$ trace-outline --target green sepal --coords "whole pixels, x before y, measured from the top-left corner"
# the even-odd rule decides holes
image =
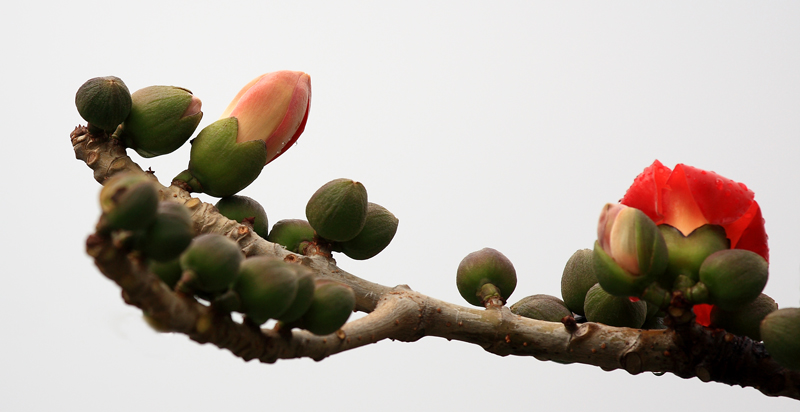
[[[217,197],[224,197],[234,195],[246,187],[257,178],[266,163],[267,156],[266,143],[260,140],[237,143],[238,121],[235,117],[219,119],[202,130],[192,142],[189,165],[188,169],[192,177],[198,181],[205,194]]]
[[[668,251],[668,263],[665,274],[658,282],[667,289],[680,289],[673,284],[680,275],[684,275],[695,281],[699,281],[699,269],[705,259],[714,252],[730,248],[730,242],[727,238],[724,230],[721,226],[707,224],[696,229],[686,237],[679,230],[669,225],[663,224],[658,226],[665,240]]]

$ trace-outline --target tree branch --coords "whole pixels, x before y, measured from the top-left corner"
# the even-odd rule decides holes
[[[476,344],[497,355],[532,356],[541,360],[594,365],[606,370],[623,369],[633,374],[644,372],[669,372],[684,378],[698,377],[703,381],[716,381],[731,385],[752,386],[771,396],[786,396],[800,400],[800,372],[785,369],[771,359],[762,344],[718,330],[707,329],[693,323],[668,330],[646,330],[612,327],[596,323],[578,324],[569,316],[561,323],[545,322],[513,315],[506,306],[483,309],[468,308],[432,298],[402,286],[392,288],[367,281],[338,268],[333,260],[321,255],[303,256],[292,253],[259,237],[249,227],[221,216],[213,206],[202,202],[175,185],[160,190],[161,198],[184,203],[191,211],[196,233],[216,233],[225,235],[236,241],[247,256],[260,255],[272,256],[316,269],[319,277],[334,279],[353,288],[357,299],[356,309],[368,313],[365,317],[348,323],[335,333],[327,336],[317,336],[302,330],[261,329],[234,321],[229,314],[221,313],[189,296],[171,290],[146,268],[140,257],[117,247],[112,239],[95,234],[87,238],[87,250],[102,273],[120,286],[126,303],[141,308],[153,326],[160,330],[183,333],[199,343],[211,343],[244,359],[272,363],[279,359],[307,357],[320,360],[334,354],[386,339],[413,342],[427,335]],[[110,176],[123,170],[142,171],[113,139],[91,137],[86,129],[78,127],[70,136],[77,157],[93,169],[95,179],[101,183]]]

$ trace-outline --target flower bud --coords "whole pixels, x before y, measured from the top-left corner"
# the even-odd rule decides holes
[[[131,172],[115,175],[106,182],[100,193],[100,205],[103,213],[99,226],[103,229],[141,230],[149,226],[155,219],[159,201],[158,192],[151,178],[144,174]]]
[[[298,287],[294,299],[287,309],[276,318],[281,322],[286,323],[290,323],[295,321],[302,317],[309,309],[313,301],[315,286],[315,279],[313,270],[305,266],[295,264],[290,266],[296,272]]]
[[[316,335],[326,335],[335,332],[343,326],[355,308],[356,301],[354,292],[350,287],[336,282],[325,280],[317,280],[315,286],[312,302],[308,309],[298,322],[303,328]]]
[[[150,260],[149,265],[149,270],[156,275],[171,289],[173,289],[180,279],[183,272],[181,268],[179,259],[174,259],[169,261],[161,262],[154,260]]]
[[[108,132],[114,131],[126,118],[130,113],[132,104],[131,95],[127,87],[121,79],[113,76],[93,78],[87,81],[78,89],[75,99],[75,103],[79,113],[89,124]]]
[[[561,292],[564,302],[569,309],[573,312],[580,315],[584,315],[584,303],[586,294],[591,287],[598,283],[597,278],[594,273],[593,256],[592,250],[588,249],[583,249],[575,252],[568,261],[563,271],[561,281]]]
[[[364,226],[355,238],[341,243],[339,247],[344,254],[353,259],[358,260],[364,260],[375,256],[388,246],[396,233],[399,221],[392,213],[382,206],[368,202],[367,214]]]
[[[641,328],[646,319],[647,311],[647,304],[641,300],[634,302],[625,297],[614,296],[608,293],[598,284],[589,289],[586,296],[584,310],[587,320],[591,322],[597,322],[612,326],[622,327]]]
[[[707,257],[699,269],[699,280],[708,290],[708,299],[709,303],[716,305],[722,309],[732,311],[754,300],[760,295],[768,280],[768,265],[765,259],[756,253],[742,249],[729,249],[716,252]]]
[[[601,286],[609,293],[616,296],[641,296],[645,289],[660,277],[665,271],[668,261],[668,254],[665,240],[655,223],[640,210],[619,204],[607,204],[602,211],[598,227],[598,240],[595,244],[594,255],[595,274]]]
[[[176,150],[185,143],[194,132],[203,115],[201,108],[201,101],[188,90],[183,88],[171,86],[151,86],[139,90],[133,93],[131,110],[123,125],[123,137],[127,146],[133,149],[140,155],[147,158],[170,153]]]
[[[760,328],[761,322],[768,314],[778,310],[778,306],[774,300],[768,296],[762,293],[753,301],[740,307],[740,308],[734,311],[726,311],[716,306],[713,306],[710,314],[710,325],[715,328],[721,328],[726,330],[731,333],[742,336],[746,336],[756,341],[761,341]]]
[[[361,231],[365,225],[368,209],[367,192],[363,184],[353,180],[341,178],[328,182],[317,190],[308,201],[306,208],[306,216],[309,223],[320,237],[331,241],[342,242],[355,238]]]
[[[184,271],[184,276],[176,287],[179,291],[185,288],[194,291],[198,291],[212,294],[224,292],[237,277],[240,264],[245,257],[236,242],[224,236],[216,234],[204,234],[195,238],[180,258],[181,267]]]
[[[510,307],[511,312],[518,315],[529,318],[552,322],[559,322],[565,317],[573,314],[566,306],[564,302],[556,297],[544,294],[536,294],[538,295],[527,296]]]
[[[191,242],[194,235],[191,216],[188,210],[184,205],[169,201],[163,201],[158,204],[158,210],[154,222],[149,225],[137,242],[136,248],[141,251],[150,259],[161,262],[165,262],[178,258]]]
[[[239,122],[239,129],[236,141],[240,143],[255,140],[266,142],[267,156],[264,165],[278,157],[296,141],[303,131],[307,120],[310,105],[311,93],[310,76],[306,73],[294,71],[278,71],[259,76],[244,87],[227,107],[221,118],[235,117]]]
[[[300,219],[284,219],[274,224],[267,238],[268,241],[279,244],[288,250],[295,253],[301,253],[300,246],[301,242],[309,242],[313,240],[314,236],[314,230],[307,221]]]
[[[239,273],[232,287],[233,291],[237,293],[241,304],[240,311],[256,324],[260,325],[271,319],[276,318],[288,309],[294,300],[298,289],[298,279],[296,273],[291,264],[285,262],[281,259],[263,256],[259,256],[245,259],[240,266]]]
[[[469,303],[476,306],[484,306],[486,301],[493,298],[500,298],[504,303],[514,291],[517,283],[516,272],[510,260],[500,252],[491,248],[485,248],[469,254],[460,262],[457,271],[456,282],[458,290],[464,299]]]
[[[220,199],[215,206],[221,214],[229,219],[242,223],[245,219],[249,219],[255,233],[266,240],[268,233],[268,220],[267,215],[263,207],[256,201],[250,197],[234,195]]]
[[[764,345],[771,356],[779,363],[788,368],[800,371],[800,308],[785,308],[773,312],[766,316],[761,323],[760,330]]]

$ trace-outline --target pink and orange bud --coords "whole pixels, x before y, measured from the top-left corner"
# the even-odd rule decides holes
[[[294,71],[278,71],[259,76],[250,82],[240,91],[222,114],[221,118],[235,117],[238,121],[237,143],[259,140],[266,142],[267,155],[266,164],[278,157],[294,143],[303,132],[307,119],[310,106],[311,94],[310,76],[304,72]]]
[[[634,221],[636,218],[636,209],[620,204],[612,204],[608,203],[603,209],[598,224],[598,240],[601,246],[604,250],[618,265],[632,274],[637,275],[640,273],[636,240],[636,226]]]
[[[593,261],[595,268],[595,274],[601,286],[609,293],[616,296],[627,296],[641,297],[647,288],[661,277],[665,270],[668,262],[668,254],[664,238],[655,223],[640,210],[620,204],[607,204],[603,209],[598,224],[598,240],[595,244]],[[658,300],[663,300],[662,291],[658,290]]]

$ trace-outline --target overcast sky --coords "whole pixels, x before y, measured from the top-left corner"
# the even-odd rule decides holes
[[[366,262],[336,256],[341,268],[384,285],[406,284],[425,294],[464,305],[453,280],[458,263],[468,253],[488,246],[498,249],[513,261],[520,281],[511,302],[538,292],[560,296],[560,274],[573,251],[592,246],[601,206],[620,199],[637,174],[657,158],[670,167],[683,162],[747,184],[761,205],[771,246],[771,274],[765,291],[783,307],[800,306],[800,185],[800,3],[794,2],[428,2],[322,2],[158,1],[114,2],[77,0],[68,2],[18,2],[0,14],[2,65],[0,81],[5,134],[1,165],[4,178],[2,286],[0,290],[0,409],[7,411],[62,410],[107,411],[173,410],[216,411],[292,408],[299,410],[474,410],[491,402],[504,410],[615,410],[639,407],[662,412],[688,403],[695,409],[797,411],[797,401],[768,398],[756,390],[650,374],[634,376],[583,365],[566,366],[530,358],[498,357],[472,345],[430,337],[411,344],[386,341],[319,361],[281,361],[273,365],[247,363],[213,346],[196,344],[183,336],[156,334],[145,325],[138,310],[123,303],[117,286],[100,275],[82,248],[98,217],[98,185],[85,165],[75,159],[67,135],[81,120],[74,106],[74,92],[89,77],[120,76],[132,91],[155,84],[187,87],[204,101],[201,128],[215,121],[241,87],[259,74],[286,68],[311,74],[313,96],[307,128],[295,147],[266,167],[258,180],[241,193],[262,202],[271,221],[303,217],[307,199],[323,183],[342,176],[364,182],[371,201],[385,206],[401,219],[395,240],[383,253]],[[155,160],[131,156],[166,184],[188,164],[188,146]]]

